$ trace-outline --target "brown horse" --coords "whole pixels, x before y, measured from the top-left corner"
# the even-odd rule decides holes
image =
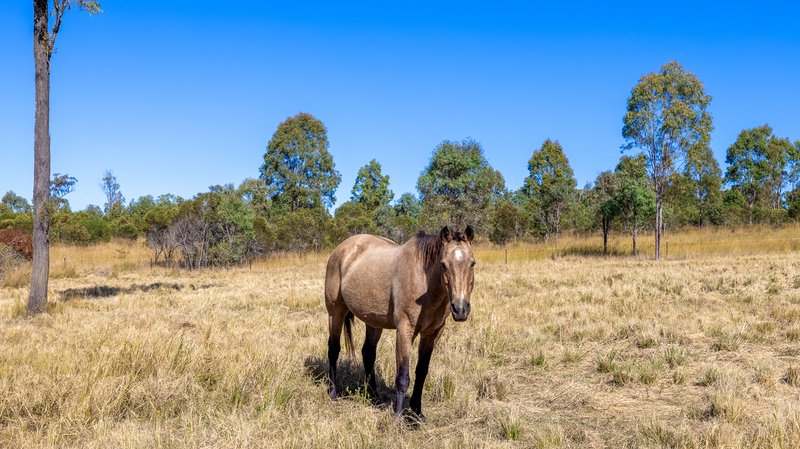
[[[465,321],[470,313],[470,297],[474,283],[474,260],[471,244],[474,234],[473,229],[468,225],[464,232],[453,232],[445,226],[438,235],[427,235],[421,232],[402,246],[386,238],[364,234],[349,237],[332,252],[327,264],[325,287],[325,302],[329,317],[328,357],[329,361],[329,396],[336,401],[336,369],[340,348],[340,338],[343,325],[346,333],[345,343],[349,354],[353,353],[352,330],[353,315],[366,323],[366,337],[362,350],[368,392],[374,398],[377,390],[374,369],[376,347],[384,329],[396,329],[396,372],[394,413],[399,415],[403,412],[405,395],[409,384],[409,356],[412,344],[417,335],[421,336],[414,388],[410,402],[410,409],[422,420],[421,397],[432,351],[442,332],[447,316],[451,314],[455,321]]]

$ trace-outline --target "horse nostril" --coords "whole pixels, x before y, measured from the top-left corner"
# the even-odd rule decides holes
[[[456,315],[458,314],[458,310],[456,305],[455,303],[451,303],[451,310],[454,315]]]

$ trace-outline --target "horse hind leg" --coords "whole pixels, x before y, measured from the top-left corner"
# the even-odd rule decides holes
[[[342,307],[329,312],[329,327],[328,350],[328,360],[329,364],[328,375],[328,392],[331,399],[336,402],[337,398],[336,381],[337,365],[341,347],[340,341],[341,337],[342,329],[349,314],[349,309]]]
[[[382,334],[382,329],[373,327],[366,325],[366,337],[361,351],[364,364],[365,378],[368,390],[367,391],[369,395],[374,401],[377,400],[377,385],[374,368],[376,359],[376,348]]]

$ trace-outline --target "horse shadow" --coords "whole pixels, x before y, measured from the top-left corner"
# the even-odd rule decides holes
[[[377,369],[375,377],[377,387],[375,398],[368,396],[363,364],[351,358],[345,357],[339,360],[337,367],[337,380],[336,385],[339,399],[351,400],[368,403],[377,408],[382,409],[387,408],[391,403],[393,392],[387,385]],[[314,356],[307,356],[304,362],[306,373],[315,384],[327,386],[328,360]]]

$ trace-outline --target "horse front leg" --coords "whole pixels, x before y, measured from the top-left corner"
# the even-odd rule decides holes
[[[396,344],[396,358],[397,370],[395,384],[395,397],[394,412],[397,416],[401,415],[404,409],[404,403],[405,397],[409,384],[409,356],[411,349],[413,337],[413,331],[409,323],[398,323],[397,327]]]
[[[442,332],[443,326],[428,335],[422,335],[420,340],[418,361],[415,372],[415,376],[413,392],[410,401],[410,407],[412,412],[416,414],[419,421],[425,421],[425,417],[422,411],[421,400],[425,380],[428,373],[431,356],[434,348]]]

